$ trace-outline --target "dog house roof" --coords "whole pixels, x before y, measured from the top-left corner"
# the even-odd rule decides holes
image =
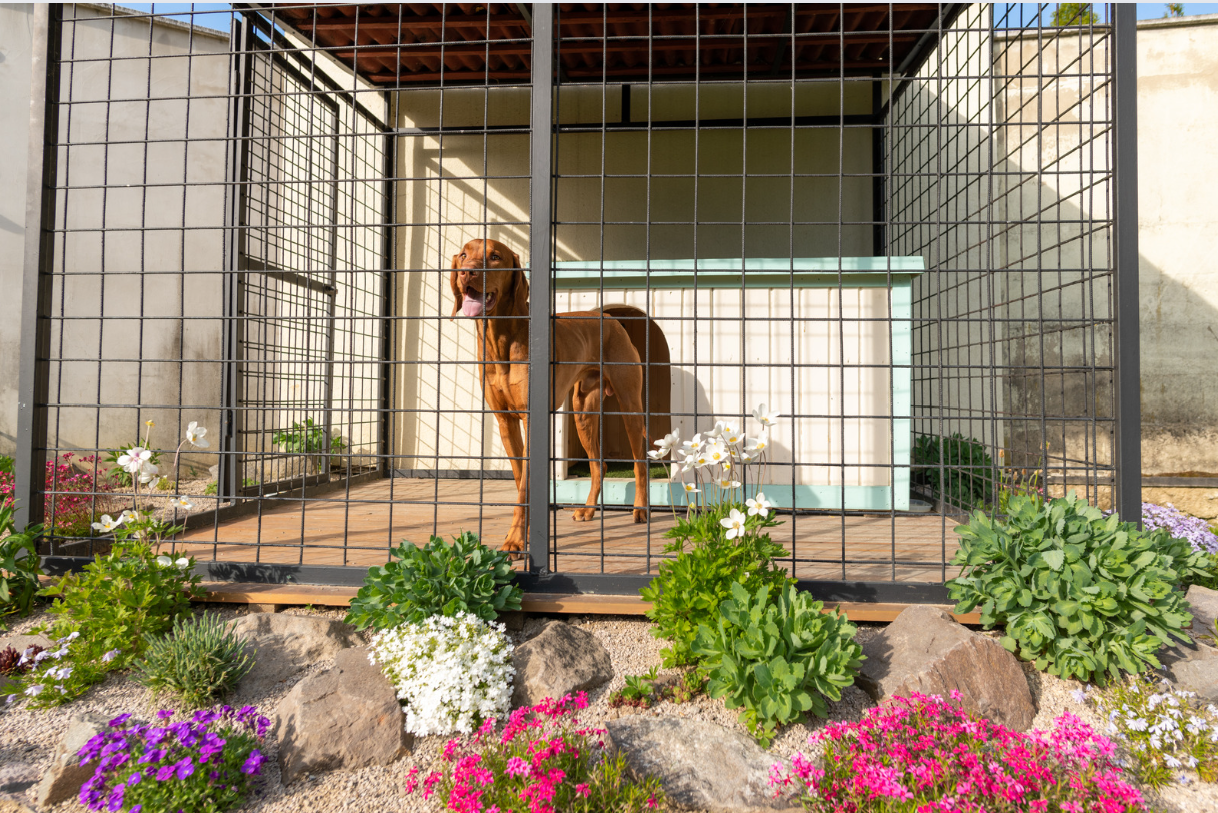
[[[555,21],[559,34],[557,58],[564,81],[691,81],[696,78],[726,80],[765,77],[797,76],[900,74],[916,69],[958,9],[950,4],[736,4],[599,4],[559,3]],[[276,7],[272,13],[376,85],[518,83],[530,79],[531,19],[526,4],[421,3],[379,4],[308,4]]]

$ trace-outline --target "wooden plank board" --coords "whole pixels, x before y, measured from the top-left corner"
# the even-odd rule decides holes
[[[348,606],[358,588],[302,585],[219,583],[204,583],[204,601],[213,602],[277,605]],[[524,612],[602,615],[644,615],[650,605],[638,595],[614,596],[608,595],[525,593],[521,603]],[[842,602],[825,604],[827,612],[839,607],[851,621],[890,623],[909,604]],[[961,624],[980,624],[979,613],[952,615]]]

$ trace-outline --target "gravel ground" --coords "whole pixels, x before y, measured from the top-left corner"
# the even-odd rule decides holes
[[[415,795],[407,797],[402,790],[404,774],[415,764],[425,771],[437,760],[446,736],[417,737],[413,752],[391,766],[307,777],[286,788],[280,783],[276,744],[268,739],[266,771],[260,791],[240,810],[244,813],[344,813],[439,812],[440,807]],[[162,704],[154,703],[148,691],[122,676],[115,675],[77,701],[59,710],[29,711],[19,708],[0,712],[0,764],[2,772],[25,769],[40,777],[72,715],[84,712],[129,713],[148,720]],[[603,724],[621,711],[608,708],[609,694],[624,685],[624,676],[642,674],[658,663],[663,642],[652,637],[650,622],[633,617],[573,616],[567,620],[595,634],[610,652],[616,676],[611,683],[590,693],[590,707],[584,714],[585,721]],[[1025,671],[1039,710],[1033,727],[1048,728],[1063,711],[1071,711],[1103,730],[1092,706],[1076,702],[1070,693],[1083,685],[1042,674],[1025,664]],[[1218,785],[1194,781],[1187,785],[1175,785],[1158,794],[1146,793],[1154,809],[1170,813],[1218,812]],[[744,732],[733,711],[702,695],[683,705],[665,701],[635,713],[696,718]],[[808,735],[828,722],[815,720],[783,729],[770,750],[777,757],[789,757],[797,751],[813,754],[807,743]],[[829,721],[859,720],[873,701],[859,689],[848,687],[840,702],[829,703]],[[229,702],[254,704],[269,718],[295,681],[333,665],[331,661],[311,665],[275,693],[259,697],[234,695]],[[548,619],[530,616],[521,631],[510,633],[517,644],[536,634]],[[45,613],[13,624],[6,635],[23,633],[47,620]],[[226,617],[236,617],[246,612],[228,605],[202,605],[196,610],[217,612]],[[880,633],[884,625],[860,624],[858,638],[863,641]],[[295,609],[286,612],[341,618],[342,611]],[[73,801],[52,808],[58,813],[78,813],[83,809]]]

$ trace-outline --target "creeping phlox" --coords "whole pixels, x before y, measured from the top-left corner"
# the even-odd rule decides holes
[[[254,778],[260,775],[265,757],[258,747],[271,723],[251,705],[235,710],[227,705],[217,709],[197,711],[190,719],[170,724],[175,712],[166,709],[157,713],[158,726],[131,722],[129,713],[111,719],[107,729],[91,738],[78,753],[79,765],[96,764],[93,776],[82,786],[78,801],[90,810],[125,811],[132,813],[170,811],[181,813],[217,813],[240,805],[251,788]]]
[[[1167,680],[1157,684],[1147,677],[1137,676],[1112,686],[1104,692],[1078,693],[1076,700],[1093,702],[1108,720],[1107,733],[1123,744],[1135,763],[1134,768],[1140,779],[1149,786],[1158,788],[1174,781],[1188,783],[1192,780],[1189,771],[1195,771],[1202,780],[1209,782],[1218,781],[1218,707],[1201,703],[1195,693],[1174,688]]]
[[[1205,520],[1183,513],[1170,503],[1160,505],[1143,502],[1142,507],[1143,527],[1148,531],[1163,528],[1173,537],[1187,540],[1195,551],[1203,551],[1210,554],[1218,554],[1218,536]]]
[[[671,455],[673,473],[691,476],[682,486],[691,506],[698,507],[737,502],[736,492],[743,487],[746,491],[755,490],[764,479],[764,466],[770,441],[770,429],[777,424],[779,413],[762,404],[753,411],[754,418],[761,426],[760,431],[751,436],[745,435],[738,420],[718,421],[711,430],[695,434],[691,439],[682,441],[679,427],[655,443],[657,449],[648,452],[649,458],[662,462]],[[750,478],[749,464],[757,464],[760,473]],[[760,492],[755,497],[768,509],[770,505]],[[728,526],[725,522],[733,539],[740,527]]]
[[[487,719],[467,743],[450,739],[443,751],[444,765],[420,778],[419,768],[412,768],[406,778],[406,792],[421,791],[425,800],[435,796],[450,810],[465,813],[533,813],[598,810],[632,813],[658,808],[664,798],[659,784],[654,778],[633,781],[627,774],[623,755],[605,755],[605,730],[582,726],[575,713],[588,707],[585,692],[556,701],[548,698],[536,706],[519,708],[512,713],[501,734],[495,736],[496,719]]]
[[[1059,717],[1050,731],[1018,732],[983,718],[976,718],[938,696],[913,695],[909,698],[896,697],[892,704],[873,709],[859,722],[830,724],[810,737],[810,744],[823,746],[822,768],[798,753],[789,766],[773,765],[769,782],[778,789],[797,785],[805,789],[804,807],[817,813],[881,810],[891,813],[1122,813],[1147,812],[1141,793],[1125,780],[1114,759],[1115,746],[1070,712]],[[960,701],[960,693],[952,692],[952,700]]]
[[[453,617],[432,616],[416,624],[407,624],[378,633],[373,640],[369,657],[372,662],[379,665],[397,690],[398,698],[403,701],[407,730],[420,735],[472,732],[483,721],[506,713],[510,705],[510,684],[515,671],[511,664],[512,648],[502,624],[484,621],[470,613],[462,612]]]

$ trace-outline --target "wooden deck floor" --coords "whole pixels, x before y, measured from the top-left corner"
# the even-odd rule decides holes
[[[186,532],[175,546],[205,560],[285,564],[369,566],[386,562],[389,550],[405,540],[422,545],[432,533],[447,537],[466,529],[480,534],[487,544],[498,548],[509,526],[516,489],[509,481],[488,481],[392,479],[374,481],[321,497],[287,500],[265,499],[259,513]],[[954,520],[936,515],[848,516],[799,514],[778,517],[784,524],[772,530],[772,537],[794,554],[795,575],[800,578],[872,581],[940,581],[955,549]],[[630,511],[610,510],[598,513],[596,521],[576,524],[567,508],[552,513],[553,568],[561,572],[608,573],[653,573],[663,556],[664,532],[674,525],[668,508],[653,509],[649,526],[632,523]]]

